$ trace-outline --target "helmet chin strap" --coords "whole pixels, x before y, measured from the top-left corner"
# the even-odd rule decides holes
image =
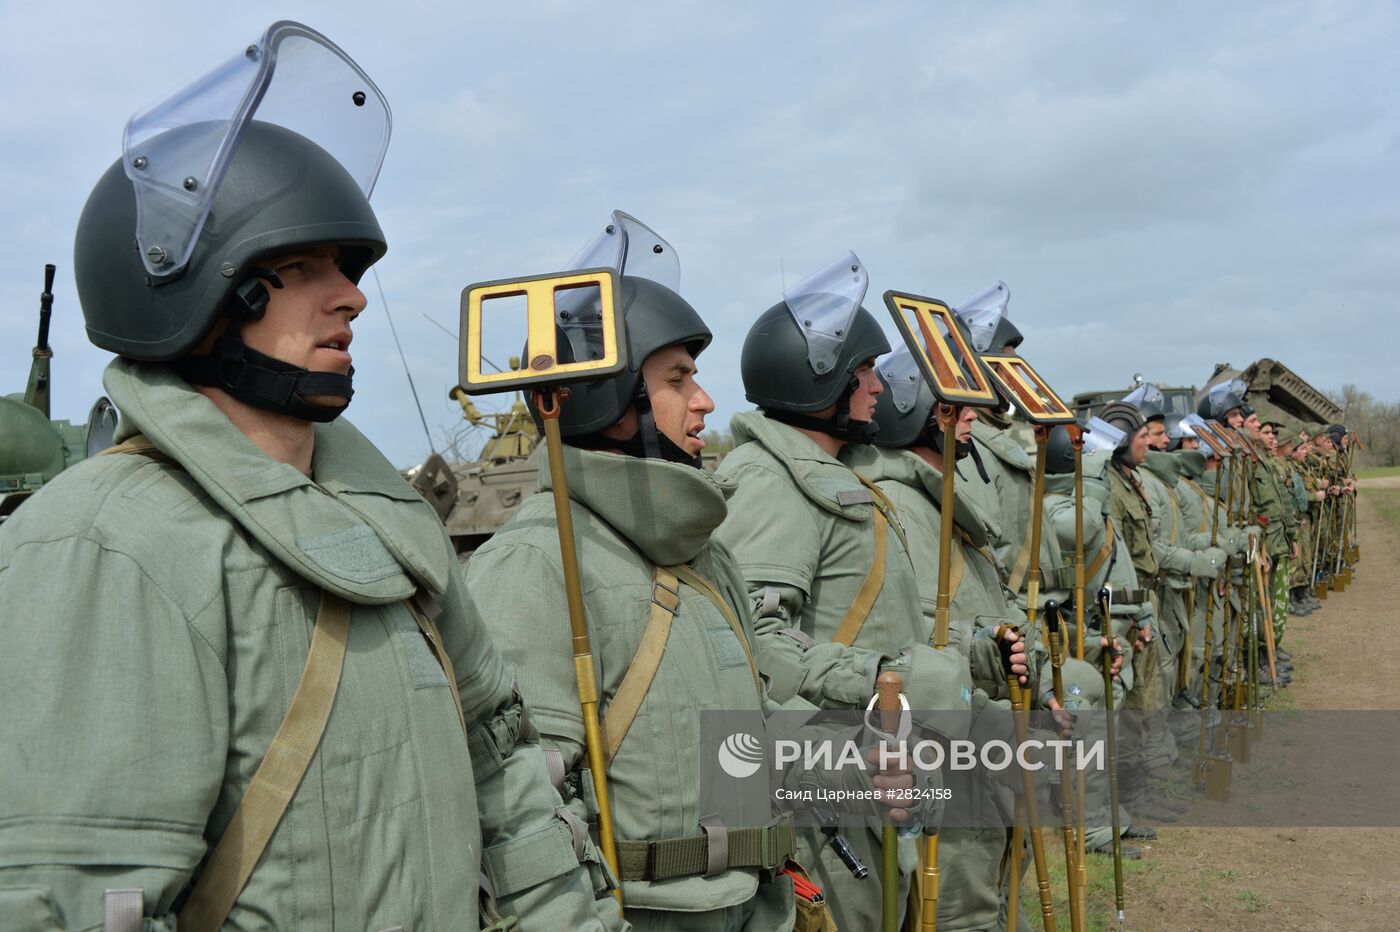
[[[982,481],[988,485],[991,481],[975,444],[970,439],[965,441],[955,441],[955,462],[964,458],[970,456]],[[935,450],[940,456],[944,456],[944,432],[938,427],[935,417],[930,419],[917,443],[928,446]]]
[[[325,423],[335,420],[348,406],[353,393],[353,366],[347,374],[307,370],[255,350],[242,341],[240,330],[244,320],[258,320],[265,313],[268,297],[266,290],[259,278],[265,278],[276,288],[283,287],[275,273],[255,268],[252,278],[236,291],[234,320],[227,333],[216,341],[210,353],[205,356],[187,356],[169,363],[170,368],[191,384],[218,388],[250,406],[307,421]],[[314,394],[345,397],[344,403],[337,406],[315,404],[306,399]]]
[[[581,449],[604,450],[620,450],[623,454],[640,458],[661,460],[691,466],[698,469],[703,468],[701,455],[692,456],[656,427],[653,410],[643,380],[639,380],[638,388],[633,400],[638,415],[639,427],[638,432],[626,439],[611,438],[597,432],[590,434],[567,438],[566,442]]]
[[[869,443],[878,435],[878,425],[873,421],[864,421],[850,418],[850,399],[860,383],[853,375],[846,389],[837,401],[835,414],[829,419],[823,419],[800,413],[764,409],[764,414],[770,418],[797,428],[816,431],[848,443]]]

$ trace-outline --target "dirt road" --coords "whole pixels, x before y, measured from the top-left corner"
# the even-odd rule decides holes
[[[1128,891],[1128,928],[1150,930],[1326,930],[1400,929],[1400,829],[1174,829],[1167,827],[1148,849],[1142,870],[1133,872]],[[1293,652],[1296,669],[1288,698],[1297,709],[1400,709],[1400,680],[1389,663],[1381,665],[1384,675],[1360,677],[1358,665],[1366,662],[1356,640],[1370,630],[1393,651],[1392,624],[1400,618],[1400,527],[1383,521],[1377,507],[1377,498],[1400,499],[1400,476],[1362,481],[1358,521],[1362,559],[1347,590],[1325,599],[1323,610],[1302,618],[1290,617],[1286,644]]]

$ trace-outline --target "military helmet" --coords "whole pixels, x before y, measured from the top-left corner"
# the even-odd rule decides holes
[[[1074,471],[1075,452],[1068,428],[1061,423],[1051,427],[1046,443],[1045,470],[1047,475],[1057,475],[1070,473]]]
[[[907,346],[902,346],[877,360],[875,370],[886,390],[877,398],[874,421],[878,428],[873,442],[880,446],[901,449],[914,445],[929,427],[934,412],[935,398]]]
[[[385,237],[368,202],[388,144],[392,123],[386,99],[362,69],[329,39],[304,25],[282,20],[217,67],[130,117],[123,135],[123,155],[99,180],[82,211],[75,241],[75,275],[90,338],[97,346],[137,360],[177,360],[199,344],[225,311],[251,320],[261,315],[267,297],[259,280],[270,280],[258,261],[313,245],[340,245],[342,271],[355,282],[386,250]]]
[[[358,282],[364,271],[387,251],[385,237],[361,187],[335,158],[305,137],[273,123],[252,122],[243,135],[182,274],[168,281],[152,280],[132,241],[138,213],[137,196],[120,160],[109,168],[91,193],[80,217],[75,246],[75,277],[90,340],[99,347],[134,359],[164,361],[183,356],[200,343],[262,259],[316,244],[333,243],[341,246],[341,267],[349,279]],[[173,134],[199,136],[200,125],[169,131]]]
[[[1148,382],[1143,382],[1121,400],[1137,408],[1145,422],[1164,418],[1167,413],[1166,409],[1167,403],[1163,394],[1155,384]]]
[[[1145,425],[1146,421],[1137,407],[1129,402],[1120,400],[1106,405],[1099,411],[1098,416],[1103,421],[1123,431],[1125,440],[1130,440],[1133,435]]]
[[[566,438],[587,436],[606,429],[619,421],[636,399],[642,380],[642,367],[648,356],[665,347],[683,343],[694,358],[711,342],[712,334],[699,315],[685,299],[662,284],[641,276],[624,276],[621,280],[621,309],[625,323],[628,365],[623,371],[607,378],[581,382],[570,386],[570,399],[561,406],[559,422],[562,436]],[[575,349],[566,331],[557,327],[560,362],[575,362]],[[528,393],[526,403],[537,424],[542,424],[532,393]]]
[[[877,319],[861,305],[869,278],[854,253],[849,253],[784,293],[784,299],[761,314],[749,330],[741,353],[741,375],[747,399],[764,410],[810,415],[832,407],[851,392],[857,366],[890,351],[890,345]]]
[[[1211,386],[1205,393],[1198,404],[1197,413],[1204,419],[1225,422],[1228,412],[1237,408],[1244,408],[1247,391],[1247,386],[1240,378],[1234,378]]]
[[[1017,349],[1024,339],[1021,333],[1009,319],[1006,313],[1010,298],[1009,287],[1003,282],[997,281],[981,292],[963,302],[953,309],[956,316],[965,326],[968,331],[971,344],[979,354],[1001,355],[1007,345]]]

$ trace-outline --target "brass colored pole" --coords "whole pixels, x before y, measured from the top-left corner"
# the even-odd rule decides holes
[[[604,856],[616,876],[620,875],[604,755],[604,742],[598,711],[598,689],[582,594],[559,420],[561,399],[565,397],[559,389],[536,390],[535,401],[544,424],[569,615],[578,695],[583,721],[586,752],[598,807],[599,842]],[[615,892],[620,906],[622,897],[620,886]]]
[[[1059,792],[1062,821],[1062,834],[1066,863],[1066,877],[1068,884],[1068,899],[1072,932],[1083,932],[1084,925],[1078,888],[1079,867],[1076,861],[1076,850],[1075,834],[1076,820],[1070,784],[1069,770],[1063,766],[1060,773]],[[1050,600],[1045,606],[1044,617],[1048,632],[1047,642],[1049,647],[1053,679],[1053,690],[1057,703],[1065,709],[1062,669],[1064,657],[1060,647],[1060,639],[1062,630],[1059,604]]]
[[[1038,603],[1040,587],[1040,548],[1043,519],[1043,502],[1048,436],[1048,428],[1042,425],[1035,425],[1034,430],[1036,446],[1036,454],[1032,493],[1029,561],[1026,610],[1028,630],[1035,631],[1039,608]]]
[[[1053,906],[1053,899],[1049,884],[1047,856],[1044,849],[1043,836],[1039,822],[1033,775],[1029,770],[1023,769],[1023,797],[1028,831],[1030,838],[1045,932],[1055,932],[1056,928]],[[1028,709],[1017,675],[1007,670],[1007,682],[1013,714],[1014,728],[1018,745],[1024,745],[1028,739],[1028,728],[1025,714]],[[1017,849],[1013,847],[1013,859],[1018,862]]]
[[[883,818],[882,835],[882,932],[898,932],[900,924],[899,907],[900,874],[898,860],[898,840],[897,831],[887,811]],[[877,708],[880,715],[881,727],[886,733],[893,734],[898,730],[901,707],[902,678],[894,672],[884,672],[877,678]]]
[[[933,646],[940,650],[946,648],[949,637],[951,590],[950,582],[955,502],[956,428],[960,412],[959,408],[939,403],[938,414],[947,419],[943,434],[943,457],[938,579],[935,606],[935,624]],[[919,919],[921,932],[937,932],[937,906],[940,893],[939,844],[938,826],[925,825],[919,871],[920,910]]]

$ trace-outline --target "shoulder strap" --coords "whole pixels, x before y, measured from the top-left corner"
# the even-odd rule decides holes
[[[602,726],[605,742],[604,754],[606,763],[611,763],[638,712],[659,667],[679,605],[679,581],[675,575],[659,565],[654,571],[650,614],[640,642],[627,670],[604,715]]]
[[[449,690],[463,734],[467,736],[464,711],[452,662],[443,642],[440,631],[435,625],[434,618],[441,610],[437,603],[420,590],[418,594],[406,600],[405,603],[426,640],[435,658],[441,667],[449,682]]]
[[[883,510],[878,505],[872,508],[873,524],[875,539],[875,558],[854,600],[842,620],[832,640],[849,648],[857,638],[883,586],[885,576],[888,521]]]
[[[304,670],[288,709],[249,786],[178,916],[178,925],[183,931],[212,932],[221,926],[257,864],[317,751],[337,692],[343,666],[351,612],[348,602],[323,591]]]
[[[1107,560],[1114,549],[1114,527],[1110,517],[1105,517],[1105,542],[1086,569],[1085,580],[1091,580]]]
[[[1030,554],[1030,543],[1028,535],[1013,565],[1007,581],[1007,587],[1018,594],[1024,584],[1029,570]]]
[[[682,580],[710,600],[722,614],[744,650],[756,686],[761,696],[762,692],[761,681],[746,633],[733,609],[710,581],[687,565],[677,565],[668,568]]]

